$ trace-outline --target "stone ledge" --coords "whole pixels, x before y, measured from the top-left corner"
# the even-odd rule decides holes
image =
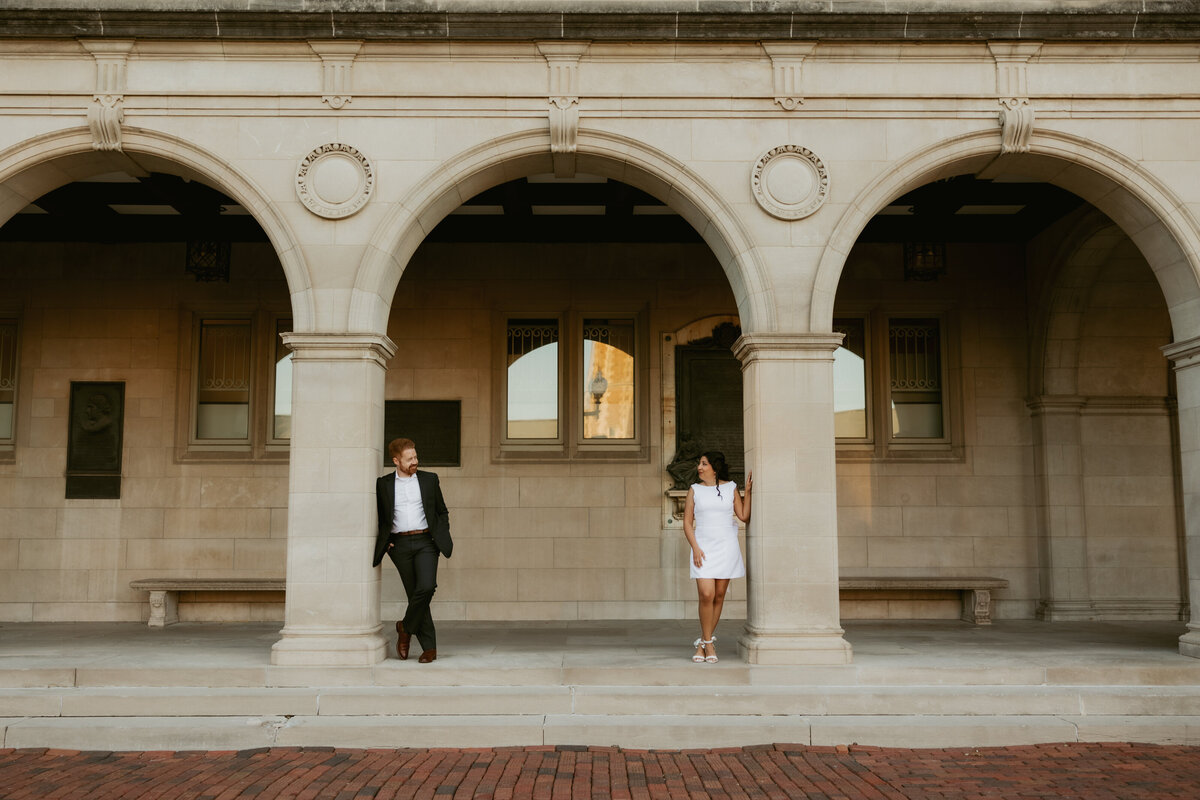
[[[1005,40],[1114,42],[1129,41],[1187,41],[1200,39],[1200,5],[1194,3],[1162,4],[1173,13],[1137,12],[1118,2],[1070,13],[1052,10],[1022,13],[1005,10],[908,13],[882,10],[863,13],[823,12],[807,13],[735,11],[731,13],[674,12],[598,13],[589,9],[564,13],[542,11],[430,12],[428,4],[332,4],[327,12],[239,10],[237,3],[221,4],[214,11],[174,10],[171,3],[121,3],[121,10],[81,9],[66,3],[0,11],[0,39],[79,38],[207,39],[258,40],[341,39],[380,41],[579,39],[625,41],[757,41],[762,40],[923,41],[968,41]]]

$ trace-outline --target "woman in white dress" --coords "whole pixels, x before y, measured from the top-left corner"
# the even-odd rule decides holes
[[[691,549],[692,560],[690,575],[697,583],[702,636],[693,643],[696,648],[692,661],[716,663],[715,633],[730,580],[745,576],[745,568],[738,541],[738,529],[734,517],[746,524],[750,521],[751,507],[752,473],[747,473],[744,500],[738,493],[736,483],[730,480],[724,454],[712,450],[701,456],[697,470],[699,482],[689,487],[684,514],[684,532]]]

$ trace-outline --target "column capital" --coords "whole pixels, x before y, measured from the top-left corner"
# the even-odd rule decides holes
[[[324,333],[288,332],[281,334],[282,341],[293,353],[294,359],[308,361],[336,361],[373,360],[386,369],[387,361],[396,354],[396,344],[386,335],[367,333]]]
[[[775,360],[832,360],[834,352],[841,344],[845,334],[828,332],[785,333],[775,332],[744,333],[734,342],[732,350],[744,367],[756,361]]]
[[[1180,342],[1176,342],[1160,347],[1160,349],[1168,359],[1172,361],[1175,369],[1179,370],[1200,365],[1200,337],[1196,337]]]

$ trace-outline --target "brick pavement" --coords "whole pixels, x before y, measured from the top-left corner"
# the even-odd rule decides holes
[[[39,749],[0,749],[0,799],[61,798],[168,800],[217,800],[285,798],[289,800],[383,798],[533,798],[537,800],[648,800],[763,798],[809,798],[813,800],[890,800],[897,798],[972,800],[979,798],[1080,798],[1086,800],[1192,799],[1200,796],[1200,747],[1113,744],[1060,744],[1002,748],[915,750],[867,747],[815,747],[783,744],[710,750],[652,751],[570,746],[479,749],[406,749],[267,748],[244,751],[83,752]]]

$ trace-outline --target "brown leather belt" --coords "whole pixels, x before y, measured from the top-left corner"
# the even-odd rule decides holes
[[[415,535],[419,534],[428,533],[428,529],[413,530],[409,531],[394,532],[390,535],[395,536],[404,536]]]

